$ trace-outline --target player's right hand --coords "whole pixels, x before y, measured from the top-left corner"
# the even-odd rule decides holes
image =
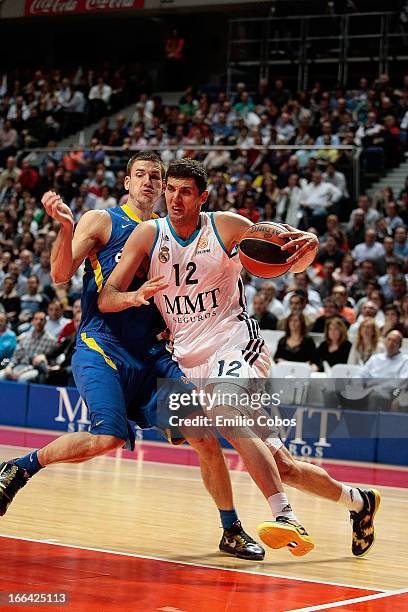
[[[71,209],[63,202],[62,198],[53,191],[48,191],[42,196],[41,201],[47,214],[51,217],[57,221],[62,225],[73,227],[74,223],[73,215]]]
[[[132,306],[150,305],[148,299],[155,295],[159,291],[163,290],[170,285],[161,281],[165,276],[156,276],[146,281],[137,291],[133,292],[132,297]]]

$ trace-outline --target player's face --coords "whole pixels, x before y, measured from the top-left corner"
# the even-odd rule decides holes
[[[162,193],[163,189],[163,183],[160,165],[151,161],[143,160],[138,160],[133,163],[131,170],[130,175],[125,177],[124,186],[129,192],[130,200],[143,206],[152,206],[158,199]]]
[[[165,196],[168,213],[172,223],[178,225],[186,224],[198,219],[198,217],[201,207],[205,202],[209,193],[205,190],[200,196],[198,188],[193,178],[178,178],[168,177],[165,192]]]

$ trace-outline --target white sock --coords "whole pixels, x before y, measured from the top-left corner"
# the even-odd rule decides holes
[[[289,519],[299,521],[294,513],[285,493],[276,493],[268,498],[268,502],[270,506],[273,515],[276,519],[279,516],[283,516]]]
[[[342,484],[342,491],[338,502],[343,504],[348,510],[358,512],[362,509],[364,504],[363,499],[359,490],[355,488]]]

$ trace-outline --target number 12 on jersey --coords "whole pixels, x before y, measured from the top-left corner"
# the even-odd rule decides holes
[[[194,279],[193,276],[195,272],[197,267],[194,262],[189,262],[186,266],[186,273],[187,273],[185,281],[185,285],[193,285],[198,283],[198,279]],[[175,271],[175,278],[176,286],[180,286],[180,264],[174,264],[173,267]]]

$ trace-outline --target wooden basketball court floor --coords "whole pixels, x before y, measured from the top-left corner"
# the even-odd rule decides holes
[[[174,448],[160,443],[138,442],[136,452],[120,451],[84,464],[52,466],[41,472],[20,492],[4,517],[0,518],[0,607],[7,609],[102,611],[123,610],[174,612],[238,612],[259,609],[276,612],[324,610],[328,609],[367,612],[408,610],[408,538],[407,534],[408,490],[408,469],[404,468],[332,461],[323,464],[334,477],[353,483],[375,485],[382,493],[382,505],[376,518],[377,542],[365,559],[354,559],[350,552],[351,535],[348,513],[341,506],[288,489],[289,497],[302,521],[314,538],[316,549],[303,558],[295,558],[286,550],[274,551],[268,548],[264,562],[251,563],[224,555],[217,550],[221,532],[217,510],[202,486],[194,452],[186,446]],[[256,538],[256,524],[269,517],[269,508],[233,451],[227,451],[237,509],[246,530]],[[0,427],[0,459],[9,458],[43,445],[56,437],[56,432]],[[67,604],[25,605],[10,604],[10,593],[67,593]]]

